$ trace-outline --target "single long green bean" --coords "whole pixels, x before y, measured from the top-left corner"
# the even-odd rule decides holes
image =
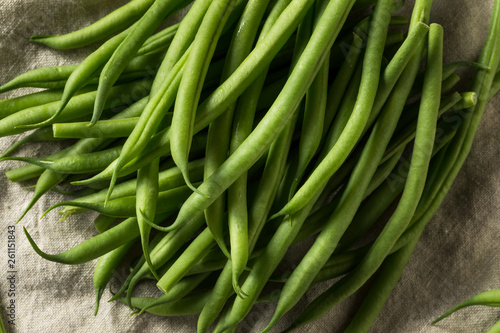
[[[99,308],[99,304],[103,293],[115,270],[129,251],[132,246],[135,242],[135,239],[105,254],[99,258],[94,269],[93,281],[94,287],[96,294],[96,299],[94,315],[97,315]]]
[[[108,201],[106,205],[102,202],[98,203],[78,201],[60,202],[50,207],[42,216],[46,215],[50,211],[58,207],[65,206],[73,206],[93,210],[105,215],[115,217],[127,217],[136,216],[136,196],[127,196]],[[170,212],[178,210],[180,206],[189,195],[188,187],[182,186],[174,189],[160,192],[158,198],[159,203],[155,213]]]
[[[98,172],[102,170],[119,156],[122,146],[118,146],[97,152],[84,154],[72,154],[53,160],[47,160],[25,157],[4,157],[3,160],[12,160],[21,161],[33,164],[54,172],[61,174],[85,174],[91,172]]]
[[[216,45],[220,37],[222,30],[228,19],[237,1],[235,0],[214,0],[208,9],[194,40],[192,46],[186,65],[190,70],[184,74],[181,80],[175,103],[175,105],[171,128],[171,155],[176,164],[182,172],[185,178],[186,183],[196,192],[195,188],[191,186],[187,169],[188,158],[193,132],[194,123],[196,112],[207,70],[214,53]],[[207,165],[211,165],[211,155],[209,152],[207,161]],[[209,139],[211,142],[211,136],[209,133]],[[207,176],[211,175],[209,170]]]
[[[62,50],[70,49],[85,46],[106,38],[114,34],[123,30],[129,26],[144,14],[155,0],[135,0],[119,8],[92,24],[84,28],[62,35],[34,35],[30,37],[30,41],[46,45],[52,48]]]
[[[210,296],[210,292],[206,292],[204,293],[184,298],[164,304],[154,306],[146,310],[146,312],[156,315],[163,316],[178,316],[199,314]],[[134,297],[130,299],[131,306],[140,309],[147,307],[158,300],[156,298],[146,297]],[[126,298],[116,298],[127,305],[129,302]]]
[[[152,307],[160,305],[169,303],[180,299],[184,297],[188,294],[208,277],[209,273],[202,273],[200,274],[184,278],[174,285],[171,290],[167,293],[159,297],[156,301],[151,303],[144,307],[139,311],[135,311],[140,314]]]
[[[0,155],[0,159],[6,157],[10,155],[15,151],[26,143],[44,141],[59,141],[60,139],[54,137],[52,129],[49,125],[48,127],[43,127],[36,130],[32,133],[24,137],[17,141],[12,145],[5,151]]]
[[[176,283],[180,281],[182,278],[199,259],[207,253],[216,243],[209,229],[205,228],[189,245],[187,248],[172,265],[168,271],[162,276],[156,285],[161,290],[165,293],[169,293]]]
[[[159,199],[159,159],[156,159],[146,166],[140,169],[139,170],[137,175],[136,200],[136,213],[140,234],[142,250],[146,261],[153,275],[157,279],[159,279],[158,275],[152,264],[149,253],[149,246],[148,246],[151,227],[146,221],[154,221]]]
[[[29,234],[26,228],[24,228],[24,232],[35,252],[45,259],[59,263],[70,264],[81,264],[97,258],[115,249],[139,236],[139,231],[136,218],[129,218],[116,226],[83,242],[68,250],[59,254],[47,254],[41,251]]]
[[[470,306],[478,305],[482,305],[494,307],[500,307],[500,289],[491,290],[484,292],[480,293],[472,297],[449,310],[445,313],[432,322],[433,325],[447,317],[453,313],[463,308]]]
[[[2,100],[0,102],[0,118],[3,118],[21,110],[32,107],[53,102],[60,100],[62,95],[62,90],[46,90],[48,91],[43,91],[20,96],[18,97]]]
[[[56,123],[52,125],[54,138],[120,138],[129,136],[132,132],[138,121],[138,116],[133,118],[115,120],[102,120],[96,123],[96,125],[89,127],[87,122]]]

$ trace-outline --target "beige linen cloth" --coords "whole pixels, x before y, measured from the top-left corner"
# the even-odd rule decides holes
[[[500,318],[500,310],[482,307],[468,308],[434,326],[429,323],[450,307],[482,291],[500,287],[500,97],[490,103],[467,161],[441,208],[426,229],[401,279],[370,332],[484,332]],[[46,261],[35,254],[22,232],[22,226],[26,227],[42,249],[49,253],[61,252],[96,234],[92,221],[95,215],[90,213],[71,217],[62,223],[54,210],[40,221],[43,210],[66,197],[55,193],[47,193],[16,227],[16,240],[15,325],[6,323],[7,332],[195,332],[197,316],[166,318],[151,315],[129,316],[130,310],[123,304],[106,302],[111,294],[106,289],[98,315],[93,317],[94,295],[92,280],[94,262],[76,266],[69,266]],[[0,5],[0,82],[3,83],[21,73],[39,67],[79,63],[94,47],[68,51],[58,51],[28,42],[29,35],[37,34],[65,33],[87,25],[128,1],[122,0],[57,1],[53,0],[1,0]],[[431,20],[445,26],[445,61],[476,60],[485,39],[492,9],[493,0],[435,0]],[[8,303],[7,262],[7,225],[13,225],[33,194],[32,190],[24,189],[33,182],[12,183],[4,176],[4,172],[23,163],[0,162],[0,312],[5,321]],[[358,295],[343,302],[320,320],[297,331],[323,333],[341,331],[354,313],[361,299]],[[274,305],[266,304],[257,307],[240,326],[238,332],[258,332],[264,328],[272,316]],[[57,149],[58,143],[28,145],[17,152],[18,156],[44,156]],[[286,316],[274,332],[285,327],[316,294],[327,286],[323,285],[308,293],[304,300]],[[160,295],[153,283],[141,285],[137,295]],[[4,151],[17,137],[0,138],[0,151]],[[404,12],[408,14],[414,1],[407,1]],[[1,95],[2,99],[19,93]],[[115,281],[113,285],[116,291],[119,284]]]

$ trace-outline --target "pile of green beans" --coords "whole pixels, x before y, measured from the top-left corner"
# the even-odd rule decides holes
[[[102,42],[81,64],[40,68],[24,73],[0,86],[0,94],[20,88],[40,88],[44,90],[0,101],[0,137],[23,134],[0,158],[27,163],[5,174],[11,181],[35,183],[33,199],[19,216],[20,222],[42,195],[52,190],[66,194],[69,199],[53,204],[46,212],[61,207],[62,218],[94,210],[97,235],[60,254],[46,254],[24,227],[24,231],[35,252],[47,260],[72,265],[96,260],[94,278],[97,314],[101,298],[114,273],[128,263],[132,269],[111,299],[127,304],[133,312],[172,316],[198,314],[198,332],[234,332],[258,302],[275,302],[275,312],[264,332],[271,330],[317,283],[329,281],[328,288],[309,303],[284,331],[289,332],[317,319],[375,278],[345,332],[367,332],[400,277],[424,229],[440,205],[467,156],[487,102],[500,90],[500,0],[495,0],[488,38],[478,60],[443,64],[443,28],[430,20],[432,0],[416,0],[410,20],[396,15],[404,1],[384,0],[194,0],[133,0],[91,25],[64,35],[35,35],[29,40],[62,51]],[[24,144],[68,140],[67,147],[48,156],[11,156]],[[280,267],[296,242],[309,245],[292,267]],[[145,279],[157,285],[163,296],[136,295],[136,285]],[[460,66],[475,72],[472,86],[457,92]],[[183,19],[168,28],[161,24],[183,9]],[[139,258],[133,256],[135,247],[141,249]]]

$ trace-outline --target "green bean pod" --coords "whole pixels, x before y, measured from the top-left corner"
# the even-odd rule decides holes
[[[17,141],[12,145],[5,151],[0,155],[0,159],[8,156],[26,143],[44,141],[59,141],[60,139],[54,137],[52,129],[49,125],[48,127],[43,127],[38,129],[26,136]]]
[[[118,138],[129,136],[132,132],[138,121],[138,117],[114,120],[101,120],[91,127],[88,126],[88,122],[56,123],[52,125],[54,138]]]
[[[148,243],[151,230],[151,226],[145,221],[154,221],[159,200],[159,159],[156,159],[148,165],[138,170],[136,186],[136,213],[140,234],[142,248],[144,257],[153,275],[157,279],[159,279],[158,275],[151,262]],[[160,202],[162,205],[164,202]]]
[[[222,30],[235,6],[236,0],[214,0],[209,7],[193,42],[191,51],[187,60],[186,66],[191,70],[185,72],[181,80],[177,94],[171,128],[171,151],[172,157],[176,164],[182,172],[185,178],[186,184],[196,192],[196,190],[191,184],[187,170],[188,157],[192,139],[195,116],[204,80],[217,43],[220,37]],[[210,166],[210,153],[207,162]]]
[[[93,281],[94,287],[96,294],[96,299],[94,315],[97,315],[99,308],[99,304],[103,293],[115,270],[119,265],[134,243],[135,243],[135,239],[105,254],[99,258],[94,269]]]
[[[24,109],[57,101],[61,99],[62,94],[62,90],[46,90],[48,91],[43,91],[20,96],[18,97],[2,100],[0,102],[0,118],[3,118]]]
[[[140,314],[152,307],[173,302],[174,301],[181,299],[187,295],[208,277],[209,273],[202,273],[200,274],[194,275],[183,279],[176,283],[169,292],[161,296],[155,301],[142,308],[140,311],[135,311]]]
[[[59,254],[49,254],[42,252],[24,227],[24,232],[35,252],[45,259],[55,262],[67,264],[81,264],[97,258],[123,245],[139,236],[139,231],[136,218],[129,218],[116,226],[83,242],[68,250]]]
[[[199,259],[205,255],[216,244],[210,230],[207,228],[199,234],[189,245],[186,249],[173,264],[167,272],[161,277],[156,285],[163,293],[169,293],[174,287]]]
[[[223,231],[225,199],[223,195],[204,211],[207,224],[219,246],[231,261],[233,268],[233,287],[240,297],[246,296],[239,286],[239,277],[246,267],[248,256],[247,215],[246,198],[246,179],[240,178],[240,188],[230,187],[227,194],[227,203],[229,234],[231,249],[230,255],[224,242]],[[254,103],[241,108],[236,102],[209,126],[209,134],[206,152],[205,179],[224,162],[228,153],[231,154],[248,135],[253,127]],[[259,27],[259,23],[262,19],[269,1],[265,0],[258,0],[248,2],[234,32],[224,66],[222,81],[226,79],[241,63],[250,52],[254,44]],[[240,112],[248,112],[244,116]],[[234,134],[230,132],[232,126]],[[240,103],[244,102],[240,98]]]
[[[55,49],[65,50],[85,46],[106,38],[125,29],[143,15],[155,0],[135,0],[117,9],[98,21],[82,29],[63,35],[32,35],[29,41],[33,42],[43,44]]]
[[[199,314],[205,305],[207,300],[210,296],[210,292],[206,292],[204,293],[184,298],[164,304],[153,306],[147,309],[146,312],[156,315],[163,316],[179,316]],[[140,309],[147,307],[158,300],[156,298],[148,297],[134,297],[130,299],[131,306]],[[130,303],[126,298],[117,298],[121,302],[126,304]]]
[[[122,148],[121,146],[111,148],[93,153],[81,154],[72,154],[53,160],[47,160],[25,157],[4,157],[3,160],[12,160],[21,161],[33,164],[54,172],[62,174],[85,174],[91,172],[98,172],[103,170],[108,165],[118,157]]]
[[[111,200],[109,200],[106,205],[102,202],[97,203],[77,201],[64,202],[60,202],[50,207],[42,216],[42,217],[50,211],[58,207],[65,206],[73,206],[93,210],[105,215],[115,217],[127,217],[136,216],[136,196],[126,196]],[[182,186],[174,189],[160,192],[158,196],[158,206],[156,210],[156,213],[170,212],[178,210],[185,200],[190,195],[187,186]]]
[[[495,307],[500,307],[500,289],[492,290],[480,293],[474,296],[454,307],[442,315],[432,322],[433,325],[457,311],[461,309],[469,306],[480,305]]]

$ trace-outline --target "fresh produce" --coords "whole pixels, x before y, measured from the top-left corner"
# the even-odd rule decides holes
[[[487,104],[500,88],[500,0],[495,0],[486,40],[478,58],[446,63],[446,30],[432,18],[433,0],[417,0],[410,4],[393,0],[195,0],[132,0],[87,27],[63,35],[35,35],[29,40],[62,55],[70,49],[86,47],[89,51],[81,63],[33,69],[0,86],[0,93],[16,93],[19,88],[43,88],[0,101],[0,138],[16,137],[18,141],[1,153],[0,164],[19,166],[6,172],[7,179],[35,186],[32,198],[16,217],[36,254],[52,262],[73,265],[94,263],[95,315],[99,314],[108,284],[117,308],[130,307],[134,320],[144,320],[146,312],[164,317],[197,314],[197,332],[242,332],[263,305],[267,322],[258,331],[302,331],[357,291],[363,300],[345,328],[346,332],[366,332],[371,328],[406,267],[426,227],[439,208],[468,155]],[[48,251],[40,236],[47,233],[52,240],[61,236],[42,225],[57,214],[68,222],[93,219],[97,233],[60,252]],[[65,198],[40,208],[43,220],[36,225],[27,222],[40,199],[58,191]],[[27,157],[23,152],[32,144],[44,144],[61,150]],[[397,16],[403,6],[411,7],[411,17]],[[471,84],[459,81],[464,72],[473,77]]]

